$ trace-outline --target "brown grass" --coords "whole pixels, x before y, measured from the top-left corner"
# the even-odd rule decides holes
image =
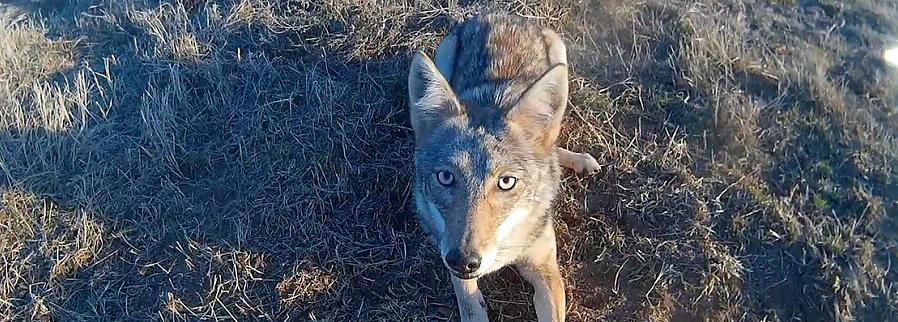
[[[596,155],[604,170],[594,177],[566,176],[558,201],[560,260],[568,286],[570,321],[886,321],[898,316],[898,276],[890,265],[898,257],[898,149],[895,106],[898,74],[881,59],[882,49],[894,45],[896,5],[888,1],[866,0],[850,5],[827,1],[669,1],[665,2],[473,1],[59,1],[43,0],[0,3],[0,241],[0,315],[2,320],[243,320],[424,321],[458,320],[447,277],[410,212],[409,191],[412,140],[405,104],[405,73],[412,50],[432,50],[454,21],[477,11],[496,8],[529,17],[563,32],[572,55],[571,106],[560,145]],[[508,269],[483,282],[494,321],[534,320],[530,287]]]

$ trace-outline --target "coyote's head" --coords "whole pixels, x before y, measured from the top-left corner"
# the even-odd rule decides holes
[[[415,194],[416,206],[424,224],[438,244],[445,264],[460,278],[473,278],[497,269],[512,260],[526,244],[543,232],[533,230],[550,219],[546,213],[557,190],[559,171],[555,149],[568,94],[567,67],[563,63],[553,66],[537,79],[505,82],[456,94],[445,77],[430,59],[418,52],[412,63],[408,79],[411,123],[415,132],[416,187]]]

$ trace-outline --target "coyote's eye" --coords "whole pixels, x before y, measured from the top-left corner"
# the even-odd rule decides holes
[[[506,191],[511,189],[515,186],[517,179],[514,177],[508,176],[504,176],[499,178],[498,185],[499,188]]]
[[[437,179],[440,184],[446,186],[451,186],[454,181],[454,177],[452,173],[448,171],[442,170],[441,170],[437,172]]]

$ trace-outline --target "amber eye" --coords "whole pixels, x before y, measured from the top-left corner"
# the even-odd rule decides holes
[[[498,185],[499,188],[506,191],[511,189],[515,186],[517,179],[517,178],[509,176],[504,176],[499,178]]]
[[[440,184],[444,186],[448,186],[452,185],[454,181],[454,177],[452,173],[448,171],[442,170],[441,170],[437,172],[437,179]]]

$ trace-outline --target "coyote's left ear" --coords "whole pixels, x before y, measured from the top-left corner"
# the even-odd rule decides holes
[[[547,152],[554,148],[559,135],[568,97],[568,73],[566,64],[557,64],[546,72],[529,88],[524,92],[518,102],[508,113],[507,120],[519,126]]]

